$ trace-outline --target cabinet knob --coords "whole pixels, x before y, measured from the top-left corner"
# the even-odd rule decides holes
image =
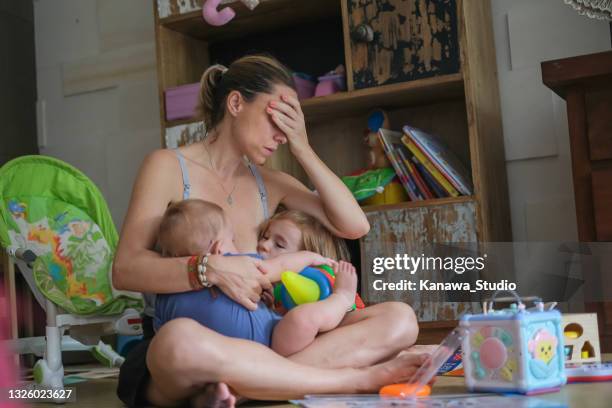
[[[364,23],[360,24],[352,31],[351,36],[354,41],[368,43],[374,41],[374,31],[370,25]]]

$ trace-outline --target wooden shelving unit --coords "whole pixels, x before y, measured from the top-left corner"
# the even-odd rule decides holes
[[[366,89],[342,92],[330,95],[306,99],[301,102],[301,106],[307,121],[313,123],[341,117],[354,116],[358,114],[365,114],[375,108],[391,109],[450,100],[462,99],[464,95],[463,80],[461,73],[429,78],[403,83],[387,85]],[[166,127],[174,126],[201,121],[200,117],[171,121],[163,121]]]
[[[257,8],[252,11],[239,2],[232,2],[231,7],[236,11],[236,16],[231,23],[220,27],[209,26],[203,22],[201,10],[166,17],[158,20],[160,24],[167,28],[194,38],[203,40],[207,42],[212,42],[251,35],[266,31],[272,31],[279,28],[298,25],[334,15],[341,16],[340,2],[335,1],[319,0],[296,1],[292,0],[263,0]]]
[[[450,46],[443,44],[430,50],[431,57],[457,54],[458,68],[453,72],[436,73],[416,79],[356,89],[363,78],[361,69],[371,64],[374,78],[389,68],[379,64],[380,55],[372,59],[372,44],[355,43],[351,33],[359,22],[370,21],[391,10],[376,11],[377,3],[372,0],[264,0],[255,10],[249,11],[239,2],[231,2],[237,17],[223,27],[211,27],[203,23],[199,9],[180,14],[178,0],[157,0],[171,5],[172,15],[156,19],[160,107],[160,120],[164,129],[187,127],[200,119],[165,121],[164,91],[169,87],[198,82],[204,69],[214,62],[222,62],[224,45],[231,49],[245,39],[251,44],[259,38],[265,38],[256,51],[266,51],[268,46],[282,62],[290,56],[294,61],[292,68],[301,71],[314,60],[326,58],[307,38],[319,30],[319,22],[337,21],[339,36],[325,39],[342,50],[333,58],[347,67],[349,91],[302,101],[310,142],[323,161],[338,175],[349,174],[365,165],[365,149],[362,142],[368,112],[375,108],[387,109],[393,128],[400,129],[403,124],[410,124],[440,136],[471,170],[474,191],[472,196],[401,203],[388,206],[364,207],[372,228],[370,234],[361,240],[362,284],[368,282],[369,264],[375,251],[392,252],[407,251],[424,242],[438,243],[456,239],[460,242],[511,241],[511,235],[499,97],[489,1],[455,0],[456,7],[439,19],[436,35],[443,26],[456,33]],[[413,13],[397,21],[415,26],[391,27],[375,21],[376,38],[384,37],[391,44],[388,52],[406,53],[412,50],[400,48],[399,41],[416,31],[426,29],[430,22],[419,20],[421,14],[407,0],[390,0],[390,4],[402,13]],[[397,300],[409,301],[418,308],[426,308],[419,316],[428,321],[454,320],[463,309],[461,305],[448,305],[432,309],[428,304],[445,300],[419,296],[417,300],[405,294]],[[286,149],[280,149],[268,164],[309,183],[303,171]],[[368,291],[367,286],[362,295],[366,301],[376,302],[390,299]],[[389,224],[412,223],[401,236],[389,229]],[[265,44],[277,37],[290,37],[275,44]],[[419,73],[420,68],[408,64],[404,68]],[[424,69],[437,70],[435,61]],[[296,56],[296,49],[303,53],[302,59]],[[392,21],[392,16],[386,15],[384,21]],[[330,60],[328,70],[335,67]]]

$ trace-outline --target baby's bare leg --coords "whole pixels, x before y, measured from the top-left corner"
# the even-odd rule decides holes
[[[313,342],[317,334],[331,330],[338,326],[354,302],[357,284],[357,278],[355,268],[350,263],[340,262],[337,269],[334,291],[329,297],[324,300],[298,306],[289,311],[277,325],[272,335],[272,349],[283,356],[289,356],[304,349]]]

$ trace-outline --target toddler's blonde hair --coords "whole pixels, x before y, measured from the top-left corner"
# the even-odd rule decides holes
[[[302,241],[300,246],[300,250],[305,250],[317,253],[323,256],[336,260],[350,261],[350,255],[345,241],[341,238],[335,236],[322,224],[315,218],[303,212],[294,210],[284,210],[275,214],[267,220],[260,226],[259,231],[258,238],[261,239],[268,228],[273,221],[282,220],[287,220],[295,224],[302,234]]]

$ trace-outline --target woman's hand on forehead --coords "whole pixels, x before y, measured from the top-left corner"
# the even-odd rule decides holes
[[[308,141],[304,116],[298,98],[285,92],[280,94],[280,100],[273,100],[269,101],[266,111],[271,118],[273,122],[286,136],[292,153],[297,157],[310,148]]]

